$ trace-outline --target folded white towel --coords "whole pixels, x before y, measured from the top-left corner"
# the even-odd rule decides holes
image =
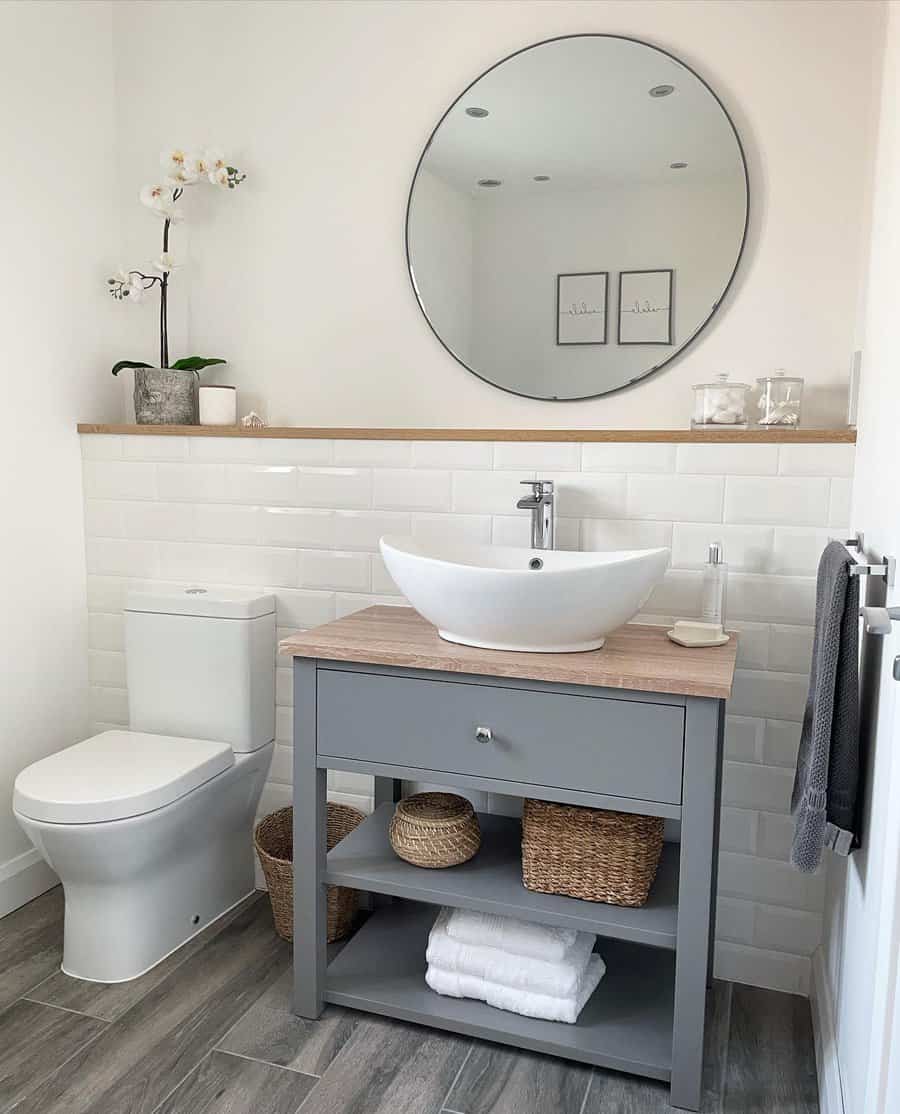
[[[510,917],[456,908],[447,927],[447,934],[461,943],[494,947],[517,955],[529,956],[548,961],[560,961],[576,942],[577,932],[573,930],[536,924]]]
[[[426,956],[427,962],[449,972],[474,976],[503,985],[557,997],[564,997],[575,994],[583,978],[596,938],[594,934],[579,932],[573,945],[564,954],[562,959],[552,962],[528,956],[516,955],[497,947],[463,943],[451,937],[447,930],[457,912],[444,909],[439,915],[431,931]]]
[[[426,982],[430,988],[441,995],[479,1000],[497,1008],[539,1019],[575,1023],[581,1011],[605,973],[605,964],[598,954],[590,958],[585,974],[576,994],[563,997],[532,993],[469,975],[446,971],[432,964],[427,967]]]

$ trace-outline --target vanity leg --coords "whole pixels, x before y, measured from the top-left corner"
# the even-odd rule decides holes
[[[721,822],[723,765],[724,761],[725,701],[719,701],[717,747],[716,791],[714,821],[714,834],[712,868],[709,939],[707,981],[707,988],[711,990],[714,980],[715,940],[717,909],[720,828]]]
[[[716,788],[718,761],[720,701],[708,698],[687,697],[686,712],[678,910],[672,1068],[670,1102],[675,1107],[696,1111],[700,1106],[702,1082],[706,991],[709,957],[716,818]]]
[[[325,886],[327,805],[326,800],[326,770],[317,768],[316,718],[317,666],[314,660],[294,658],[294,726],[293,823],[294,877],[293,1010],[302,1017],[314,1019],[323,1011],[326,961],[326,892]]]
[[[387,803],[396,804],[401,799],[402,791],[402,779],[375,776],[374,781],[374,805],[376,809],[381,805]]]

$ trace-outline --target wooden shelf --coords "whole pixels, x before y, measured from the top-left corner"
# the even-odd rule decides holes
[[[523,886],[521,866],[521,823],[513,818],[479,813],[482,836],[482,848],[470,862],[443,871],[415,867],[401,860],[391,848],[387,831],[395,806],[383,804],[327,855],[326,882],[430,904],[464,908],[510,916],[547,925],[563,927],[667,949],[675,949],[678,882],[678,845],[666,844],[648,904],[640,908],[628,908],[530,891]]]
[[[329,1002],[504,1044],[663,1080],[671,1079],[674,985],[674,954],[612,939],[601,941],[598,950],[607,964],[607,973],[575,1024],[541,1021],[493,1008],[477,1001],[440,996],[429,989],[424,979],[427,937],[436,915],[435,908],[401,901],[376,911],[327,968],[325,999]]]
[[[172,425],[141,425],[78,423],[79,434],[296,439],[461,441],[519,442],[704,443],[814,444],[856,443],[856,429],[762,429],[697,431],[688,429],[654,430],[540,429],[473,429],[326,427],[270,427],[248,430],[238,427],[211,427]]]

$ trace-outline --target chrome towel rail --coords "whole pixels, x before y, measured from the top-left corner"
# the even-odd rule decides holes
[[[870,563],[866,562],[864,550],[864,537],[862,533],[857,533],[854,537],[847,539],[839,539],[853,559],[853,563],[849,570],[850,575],[858,576],[867,575],[885,578],[887,586],[892,587],[895,581],[896,567],[896,559],[891,556],[884,556],[880,562]]]

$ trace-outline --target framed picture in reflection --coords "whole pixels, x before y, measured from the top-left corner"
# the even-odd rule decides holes
[[[670,345],[674,344],[673,329],[673,297],[674,271],[670,269],[625,271],[619,273],[618,345]]]
[[[607,344],[608,276],[608,271],[578,273],[557,274],[557,319],[556,342],[558,346]]]

